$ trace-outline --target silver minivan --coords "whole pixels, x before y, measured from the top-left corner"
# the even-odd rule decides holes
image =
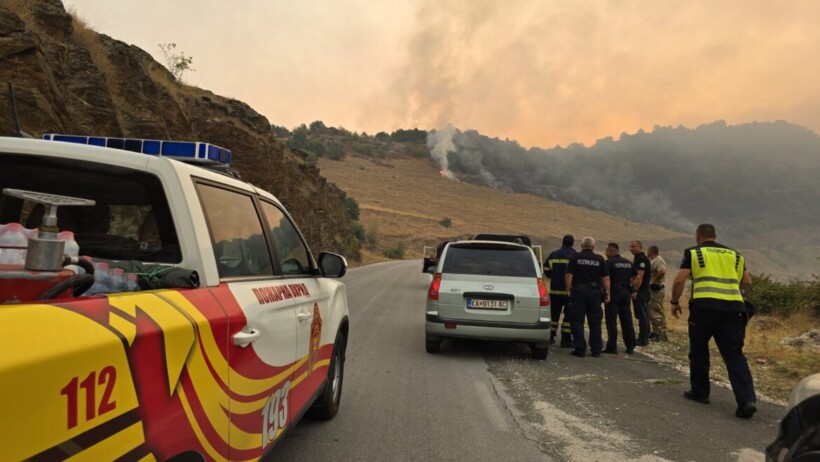
[[[447,244],[438,262],[428,293],[426,308],[426,350],[431,353],[439,352],[443,338],[467,338],[487,340],[516,341],[529,343],[533,358],[543,359],[547,358],[550,333],[550,316],[549,297],[538,260],[529,246],[512,242],[472,240],[451,242]]]

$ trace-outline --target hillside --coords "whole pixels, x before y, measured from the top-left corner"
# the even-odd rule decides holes
[[[378,240],[377,244],[366,244],[366,261],[384,259],[383,252],[404,244],[406,257],[419,257],[423,246],[456,236],[464,237],[483,231],[524,232],[549,249],[558,245],[561,236],[568,232],[578,236],[591,235],[601,241],[613,240],[625,246],[632,238],[660,246],[662,254],[672,264],[678,261],[684,248],[693,245],[692,228],[682,230],[656,225],[537,196],[503,187],[469,183],[470,176],[450,175],[458,179],[450,180],[428,147],[428,133],[421,130],[398,130],[390,134],[382,132],[374,135],[352,133],[342,128],[327,127],[319,120],[308,126],[299,126],[292,132],[280,127],[274,127],[281,140],[301,152],[309,163],[317,162],[323,175],[346,191],[359,205],[364,228],[376,227]],[[721,237],[744,253],[752,270],[772,275],[777,279],[809,279],[817,271],[819,250],[809,236],[810,228],[796,228],[744,236],[727,237],[725,220],[715,219]],[[446,217],[452,222],[448,228],[442,224]],[[494,140],[512,146],[519,146],[513,142]],[[525,174],[517,184],[526,183],[528,178]]]
[[[455,236],[466,237],[480,232],[523,233],[530,235],[535,243],[550,249],[559,244],[563,234],[571,233],[578,237],[590,235],[602,242],[613,240],[625,247],[631,239],[641,239],[648,243],[658,243],[662,246],[687,239],[685,234],[669,229],[632,222],[607,214],[543,199],[529,194],[509,193],[487,187],[452,181],[439,175],[438,166],[428,158],[401,156],[381,160],[350,153],[342,162],[320,157],[318,163],[321,173],[344,190],[359,203],[362,223],[367,227],[375,224],[378,232],[378,245],[369,249],[375,253],[404,244],[407,257],[420,257],[423,246],[432,245]],[[447,217],[452,221],[448,228],[440,223]]]
[[[318,165],[322,174],[342,188],[360,204],[361,220],[365,227],[376,225],[378,240],[377,245],[364,245],[365,262],[385,260],[382,251],[404,244],[406,258],[420,258],[424,246],[455,237],[468,237],[479,232],[523,233],[530,235],[535,243],[543,245],[545,250],[557,247],[564,233],[572,233],[578,238],[589,234],[601,243],[612,241],[620,243],[624,255],[631,258],[627,249],[629,241],[636,239],[643,241],[646,246],[653,244],[660,246],[663,257],[672,265],[679,261],[683,249],[694,244],[692,234],[661,227],[634,222],[612,215],[541,198],[530,194],[505,192],[488,187],[453,181],[441,176],[438,165],[428,158],[401,156],[388,159],[376,159],[350,153],[342,162],[319,157]],[[780,275],[785,279],[804,277],[810,273],[811,260],[803,261],[798,265],[779,249],[739,246],[754,271]],[[446,228],[440,222],[449,217],[452,225]]]
[[[145,51],[89,29],[82,21],[69,15],[60,0],[0,0],[0,134],[9,135],[15,130],[5,82],[13,83],[22,129],[35,137],[47,132],[104,136],[205,141],[230,149],[234,152],[234,166],[246,180],[273,193],[283,202],[294,217],[314,250],[333,250],[356,260],[360,245],[351,236],[351,223],[344,207],[345,193],[321,177],[316,169],[288,150],[272,136],[270,122],[245,103],[179,82]]]

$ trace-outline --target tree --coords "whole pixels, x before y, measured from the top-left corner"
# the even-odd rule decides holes
[[[325,124],[320,120],[316,120],[310,124],[309,129],[312,131],[318,131],[322,130],[326,128]]]
[[[339,143],[335,142],[331,142],[328,146],[327,153],[327,157],[332,160],[342,160],[345,156],[344,150],[343,146]]]
[[[166,62],[166,66],[176,80],[181,81],[184,73],[188,71],[196,71],[192,66],[193,58],[185,55],[181,50],[178,54],[174,51],[177,46],[175,43],[160,43],[159,46]]]
[[[276,137],[285,137],[290,136],[290,132],[287,128],[283,126],[279,126],[272,124],[271,127],[272,134]]]
[[[316,154],[317,156],[321,157],[325,157],[327,152],[327,148],[321,141],[317,140],[308,140],[304,148],[305,149]]]
[[[293,149],[304,149],[308,142],[306,130],[303,126],[298,128],[293,132],[291,137],[287,144],[287,147]]]

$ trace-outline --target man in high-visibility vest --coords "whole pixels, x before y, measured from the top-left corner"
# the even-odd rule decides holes
[[[753,381],[747,360],[742,350],[744,342],[746,324],[748,319],[745,309],[744,298],[751,288],[751,278],[746,270],[744,258],[736,251],[715,242],[716,234],[714,225],[703,224],[697,227],[696,236],[697,246],[685,249],[682,263],[674,282],[671,301],[673,317],[680,318],[682,311],[679,302],[686,280],[692,276],[692,292],[689,304],[690,380],[691,389],[684,392],[685,398],[705,404],[709,403],[710,384],[709,377],[709,341],[713,337],[724,361],[737,404],[735,415],[742,418],[751,418],[757,409]]]

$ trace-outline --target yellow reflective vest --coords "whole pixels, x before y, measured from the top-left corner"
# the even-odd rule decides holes
[[[745,266],[744,258],[734,250],[725,247],[699,246],[691,249],[692,295],[692,299],[702,299],[709,298],[718,300],[743,302],[740,286]]]

